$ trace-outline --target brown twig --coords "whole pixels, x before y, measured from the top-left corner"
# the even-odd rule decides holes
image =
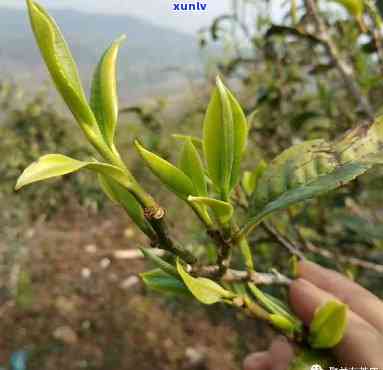
[[[277,229],[273,228],[273,232],[272,237],[277,241],[284,247],[291,251],[293,254],[297,255],[298,250],[301,255],[304,255],[299,251],[304,250],[313,253],[332,260],[337,262],[349,264],[353,266],[359,267],[373,271],[378,273],[383,274],[383,265],[368,261],[358,258],[344,255],[330,251],[321,247],[315,245],[303,237],[299,229],[292,223],[293,227],[294,227],[301,244],[300,248],[296,247],[297,243],[293,241],[289,238],[281,234]]]
[[[376,6],[374,1],[370,0],[366,0],[365,3],[368,14],[372,22],[372,25],[370,30],[376,49],[380,64],[380,69],[383,73],[383,46],[381,30],[382,23],[382,19]]]
[[[308,12],[312,17],[316,25],[317,31],[318,32],[317,37],[325,47],[330,57],[340,73],[348,90],[358,103],[365,113],[370,119],[374,119],[374,112],[372,107],[366,96],[362,92],[356,81],[354,70],[341,55],[336,44],[330,34],[330,32],[325,21],[321,15],[315,0],[305,0],[305,6]]]
[[[261,224],[264,230],[274,239],[281,245],[287,249],[291,254],[296,256],[300,258],[301,259],[305,259],[304,255],[297,246],[288,239],[278,232],[278,230],[271,224],[265,221]]]
[[[114,252],[107,254],[111,257],[118,260],[125,260],[140,259],[145,257],[140,249],[127,249],[125,250],[120,250],[112,251]],[[165,250],[152,248],[151,250],[150,250],[152,254],[154,254],[159,257],[161,257],[165,256],[166,252]]]
[[[280,272],[266,273],[251,272],[232,269],[228,269],[221,279],[223,281],[230,283],[251,281],[252,282],[259,285],[271,285],[275,284],[282,285],[288,285],[291,281],[289,278],[279,273]],[[109,257],[121,260],[143,259],[144,255],[140,249],[132,249],[128,250],[117,250],[107,255]],[[199,276],[214,278],[216,277],[219,271],[219,265],[210,265],[212,266],[194,267],[190,267],[189,272],[194,273]],[[161,257],[167,253],[160,249],[151,249],[151,252]]]
[[[186,249],[170,236],[167,225],[164,220],[165,210],[160,207],[155,208],[145,208],[144,213],[146,218],[150,223],[156,233],[156,238],[151,240],[152,247],[163,249],[172,253],[181,258],[186,262],[192,264],[196,263],[196,258],[191,252]]]
[[[338,254],[314,245],[309,241],[306,246],[305,246],[307,250],[311,252],[321,256],[332,260],[337,259],[339,262],[349,264],[353,266],[360,267],[366,269],[371,270],[378,273],[383,274],[383,265],[364,260],[354,257]]]
[[[287,285],[291,283],[291,280],[287,277],[278,272],[268,273],[263,273],[251,271],[245,271],[232,269],[228,269],[225,274],[220,280],[228,283],[243,282],[252,282],[258,285],[271,285],[275,284],[282,285]],[[204,266],[191,271],[193,271],[200,276],[214,278],[219,270],[219,266]]]

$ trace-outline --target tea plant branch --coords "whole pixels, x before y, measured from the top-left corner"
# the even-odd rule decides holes
[[[217,248],[217,262],[218,268],[215,275],[219,277],[224,275],[229,267],[230,263],[230,258],[231,254],[232,244],[228,241],[220,230],[208,230],[207,232],[210,237],[214,242]]]
[[[228,269],[225,274],[221,277],[221,281],[229,283],[242,282],[252,282],[258,285],[287,285],[291,283],[290,279],[279,272],[267,273],[255,272],[232,269]],[[119,260],[129,260],[144,259],[145,257],[141,249],[129,249],[125,250],[119,250],[109,253],[103,254],[103,257]],[[212,266],[194,267],[190,266],[189,272],[195,273],[197,275],[212,278],[216,277],[219,270],[219,265],[210,265]],[[151,253],[159,257],[163,257],[166,255],[166,251],[154,248],[150,249]]]
[[[383,265],[368,261],[358,258],[335,253],[323,248],[319,247],[309,242],[305,246],[306,250],[310,252],[332,260],[337,260],[341,263],[347,264],[376,272],[376,273],[383,274]]]
[[[360,267],[381,274],[383,273],[383,265],[368,261],[358,258],[344,255],[337,253],[332,252],[322,247],[317,246],[312,243],[305,238],[301,233],[298,227],[292,223],[292,225],[301,241],[301,250],[304,250],[341,263],[345,263],[356,267]],[[275,239],[283,246],[290,250],[292,247],[296,250],[300,250],[295,246],[297,244],[286,236],[283,235],[278,231],[274,227],[272,231],[275,235]]]
[[[292,243],[281,235],[275,228],[272,224],[266,221],[262,221],[260,225],[268,235],[272,237],[276,241],[284,247],[293,255],[295,255],[301,259],[305,259],[305,257],[298,247],[297,247]],[[249,207],[247,199],[242,198],[240,192],[237,192],[235,200],[237,205],[245,211],[247,212]]]
[[[261,223],[262,228],[266,231],[266,233],[270,236],[282,246],[288,250],[291,254],[296,256],[304,260],[305,258],[304,254],[301,251],[296,245],[286,238],[280,233],[278,231],[271,223],[265,221]]]
[[[105,254],[105,257],[109,257],[113,258],[117,260],[132,260],[144,258],[144,255],[140,249],[128,249],[124,250],[117,250],[110,253]],[[161,249],[152,248],[151,253],[159,257],[161,257],[165,256],[166,252],[165,250]]]
[[[245,113],[234,95],[218,77],[204,120],[202,139],[183,135],[183,145],[179,163],[175,165],[147,149],[136,139],[134,145],[147,166],[172,193],[192,208],[202,222],[216,247],[216,261],[213,265],[201,266],[194,255],[173,237],[165,221],[166,212],[136,180],[122,160],[114,142],[119,112],[117,95],[116,60],[122,37],[112,43],[103,55],[94,75],[89,103],[83,90],[76,64],[56,23],[43,8],[31,0],[27,0],[32,26],[43,57],[57,88],[90,141],[106,162],[81,161],[59,154],[47,154],[26,168],[16,183],[16,190],[33,183],[87,169],[96,173],[102,190],[115,203],[120,204],[140,230],[147,235],[153,248],[142,249],[142,254],[156,265],[156,269],[139,274],[146,285],[161,292],[193,296],[203,304],[225,303],[243,309],[253,317],[265,320],[297,343],[303,343],[313,349],[335,347],[342,338],[346,325],[347,306],[332,301],[316,313],[313,320],[314,325],[305,330],[304,325],[291,311],[286,303],[258,288],[258,284],[290,284],[290,279],[273,269],[271,274],[254,272],[253,255],[247,241],[248,234],[270,214],[341,187],[367,171],[375,164],[383,163],[380,155],[383,145],[383,118],[367,126],[356,127],[341,139],[331,143],[321,139],[303,142],[287,149],[269,163],[259,163],[253,173],[242,176],[241,165],[247,146],[249,127]],[[248,199],[244,199],[242,207],[249,205],[245,225],[238,227],[232,202],[233,192],[241,181]],[[326,25],[318,14],[320,33],[331,56],[338,59],[338,69],[349,67],[340,57],[335,45],[327,32]],[[276,228],[265,223],[264,228],[273,238],[290,252],[303,258],[303,254],[288,237],[280,234]],[[246,262],[247,272],[230,268],[231,256],[239,248]],[[124,259],[141,258],[141,253],[124,253]],[[351,86],[360,101],[359,86],[355,83]],[[312,251],[317,247],[305,242],[305,250]],[[344,74],[345,81],[354,76],[351,68],[351,75]],[[307,0],[309,4],[317,11],[315,2]],[[205,252],[206,259],[210,260],[212,255]]]
[[[227,269],[226,273],[219,280],[229,283],[242,282],[252,282],[258,285],[287,285],[291,283],[290,279],[282,274],[278,273],[264,273],[252,271],[246,271],[231,269]],[[219,266],[206,266],[190,270],[195,272],[199,275],[205,277],[214,278],[219,270]]]
[[[376,48],[377,54],[379,59],[381,72],[383,72],[383,46],[381,30],[382,28],[383,22],[378,10],[373,0],[365,0],[365,4],[367,12],[372,22],[372,25],[370,31]]]
[[[163,219],[165,214],[165,210],[161,208],[153,209],[148,209],[148,208],[144,210],[145,216],[152,226],[156,233],[158,238],[151,240],[152,247],[163,249],[168,251],[183,259],[186,262],[192,264],[196,263],[196,257],[192,253],[187,250],[178,242],[173,239],[169,234],[168,228],[166,224]]]
[[[317,4],[315,0],[304,0],[305,6],[309,14],[312,16],[317,28],[318,34],[318,38],[325,47],[330,57],[340,73],[348,90],[359,104],[365,113],[370,119],[374,119],[374,112],[366,96],[364,96],[356,81],[355,75],[353,69],[342,57],[334,41],[331,36],[325,21],[320,14]]]

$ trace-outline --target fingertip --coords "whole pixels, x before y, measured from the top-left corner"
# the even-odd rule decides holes
[[[306,280],[301,278],[300,278],[292,282],[290,286],[289,295],[289,299],[292,307],[295,313],[300,317],[303,322],[307,325],[311,322],[312,318],[317,307],[322,304],[331,297],[331,296]]]
[[[285,336],[281,335],[278,335],[273,341],[271,345],[270,350],[271,354],[272,354],[274,350],[275,352],[284,351],[288,352],[292,351],[292,349],[291,345]]]
[[[285,337],[279,335],[273,342],[270,349],[270,354],[272,361],[272,370],[286,370],[288,367],[291,361],[294,357],[294,351],[292,346]]]
[[[270,354],[267,350],[263,352],[259,352],[253,353],[249,355],[245,358],[243,366],[244,370],[270,370],[271,368],[271,359]]]
[[[324,269],[318,265],[310,261],[306,260],[302,260],[300,261],[299,261],[297,269],[298,276],[302,278],[309,278],[313,271],[317,271],[320,269]]]
[[[291,283],[289,289],[289,298],[291,305],[292,303],[293,308],[295,307],[299,308],[299,307],[305,300],[305,296],[310,288],[309,283],[305,280],[302,278],[298,278]]]

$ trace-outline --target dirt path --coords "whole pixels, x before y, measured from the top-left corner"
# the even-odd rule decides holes
[[[143,370],[202,369],[231,370],[239,368],[240,360],[248,350],[263,347],[270,333],[264,333],[263,328],[232,311],[220,306],[205,308],[193,302],[171,298],[164,298],[145,290],[140,283],[130,286],[134,281],[135,274],[144,270],[144,262],[115,260],[109,257],[114,250],[136,248],[145,241],[127,223],[126,217],[116,210],[108,212],[108,218],[81,212],[68,212],[58,215],[55,219],[36,228],[28,246],[30,252],[25,268],[31,281],[19,302],[9,301],[1,306],[0,341],[0,365],[5,364],[13,351],[26,348],[30,351],[29,370],[94,369],[123,370],[134,369]]]

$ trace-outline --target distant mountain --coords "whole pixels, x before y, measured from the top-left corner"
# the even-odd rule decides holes
[[[182,78],[181,74],[171,71],[172,67],[185,69],[197,74],[201,67],[199,62],[197,41],[193,36],[162,27],[153,25],[140,19],[130,16],[107,15],[83,13],[72,10],[54,10],[52,13],[67,39],[84,78],[86,84],[89,84],[92,72],[105,48],[116,38],[122,34],[127,34],[127,40],[121,51],[119,74],[124,93],[134,96],[142,95],[146,91],[171,88],[177,85]],[[31,33],[29,22],[26,11],[0,7],[0,79],[9,76],[17,76],[28,82],[33,88],[36,82],[41,82],[47,79],[47,75]]]

